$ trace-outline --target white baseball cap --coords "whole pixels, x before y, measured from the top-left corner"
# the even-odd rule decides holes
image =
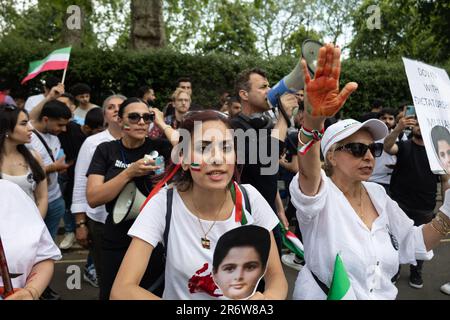
[[[321,143],[321,149],[324,156],[326,155],[331,146],[340,141],[341,141],[350,136],[362,128],[366,128],[370,132],[372,136],[375,141],[385,138],[388,134],[388,129],[386,125],[381,121],[377,119],[370,119],[362,123],[353,119],[347,119],[338,122],[328,127],[323,136]]]

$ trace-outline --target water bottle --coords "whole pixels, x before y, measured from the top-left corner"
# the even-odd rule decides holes
[[[155,160],[155,165],[161,167],[156,170],[155,169],[155,174],[158,175],[163,174],[165,171],[165,160],[163,156],[157,156]]]

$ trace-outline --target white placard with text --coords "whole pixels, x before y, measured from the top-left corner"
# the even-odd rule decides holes
[[[439,174],[449,173],[449,152],[450,141],[448,141],[450,126],[450,80],[448,75],[444,69],[439,68],[417,61],[403,58],[403,60],[414,104],[431,169],[434,173]]]

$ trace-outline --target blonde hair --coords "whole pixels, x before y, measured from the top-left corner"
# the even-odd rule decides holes
[[[322,166],[322,168],[325,172],[325,174],[329,177],[331,177],[334,171],[333,165],[332,165],[327,156],[335,151],[335,150],[338,146],[337,143],[334,143],[329,149],[326,155],[324,155],[324,162]]]
[[[188,96],[190,101],[191,101],[191,97],[188,91],[184,89],[180,88],[177,88],[174,92],[171,97],[173,102],[175,102],[175,101],[180,95],[180,94],[184,93]]]

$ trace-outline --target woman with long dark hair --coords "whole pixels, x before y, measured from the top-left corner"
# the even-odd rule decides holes
[[[31,151],[24,145],[31,142],[31,135],[33,128],[30,123],[27,112],[12,105],[0,105],[0,178],[16,183],[24,190],[27,195],[31,197],[36,204],[43,219],[47,211],[48,200],[46,176],[41,163],[40,156],[33,151]]]
[[[87,172],[88,179],[86,193],[89,206],[94,208],[105,204],[108,214],[105,223],[101,255],[102,277],[100,284],[100,299],[105,300],[109,298],[110,291],[121,262],[131,240],[127,235],[127,233],[135,219],[115,223],[112,215],[117,200],[121,192],[130,182],[134,182],[138,190],[144,195],[148,195],[153,188],[155,172],[160,168],[155,165],[155,160],[150,160],[144,157],[155,150],[167,160],[170,156],[171,144],[166,140],[152,140],[147,137],[148,129],[152,119],[152,112],[144,102],[137,98],[129,98],[120,105],[118,113],[118,123],[122,130],[123,135],[121,139],[102,143],[97,148],[94,154],[89,168]],[[142,282],[142,286],[151,286],[154,281],[153,274],[147,273]],[[155,264],[161,264],[163,261],[155,261]]]
[[[219,238],[228,231],[244,225],[258,225],[270,231],[270,249],[265,282],[265,291],[256,293],[251,299],[285,299],[287,294],[287,284],[281,265],[272,231],[278,223],[278,218],[262,195],[251,185],[238,185],[235,180],[237,155],[234,145],[233,136],[228,116],[216,111],[208,110],[189,112],[184,118],[180,127],[180,148],[173,156],[180,156],[182,160],[173,170],[168,169],[168,177],[181,168],[179,175],[175,176],[173,188],[163,188],[148,201],[128,233],[133,238],[115,281],[111,294],[112,299],[156,299],[160,297],[138,285],[158,244],[163,242],[166,251],[165,284],[163,299],[189,300],[223,298],[223,294],[215,284],[212,277],[213,265],[213,254]],[[171,211],[170,220],[166,214]]]

